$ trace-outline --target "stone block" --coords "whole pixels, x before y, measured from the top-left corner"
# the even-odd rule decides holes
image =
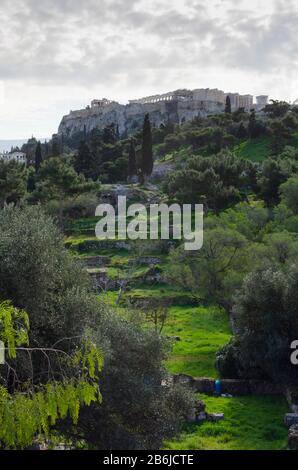
[[[250,380],[249,382],[250,392],[251,394],[256,396],[261,395],[274,396],[278,396],[283,395],[284,391],[282,386],[269,382],[258,380]]]
[[[229,394],[235,396],[240,396],[249,395],[250,393],[250,389],[249,382],[244,380],[230,379],[225,379],[221,381],[221,390],[222,394]]]
[[[298,414],[294,413],[289,413],[285,415],[285,422],[286,426],[290,428],[290,427],[294,425],[298,425]]]
[[[289,430],[288,439],[288,443],[289,449],[294,450],[298,450],[298,425],[292,425]]]
[[[194,390],[199,393],[213,394],[215,389],[215,381],[214,379],[204,378],[195,378],[193,384]]]
[[[213,414],[208,414],[208,420],[213,422],[217,422],[223,420],[224,418],[224,413],[211,413]]]

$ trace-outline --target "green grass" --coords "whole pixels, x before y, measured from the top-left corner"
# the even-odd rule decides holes
[[[247,140],[243,142],[234,148],[234,153],[239,157],[250,160],[256,162],[260,162],[268,158],[271,152],[270,149],[270,136],[262,136],[255,139]]]
[[[160,283],[149,287],[144,284],[137,285],[139,286],[131,290],[126,293],[124,297],[128,297],[132,300],[139,302],[143,300],[159,299],[164,302],[169,302],[170,305],[175,305],[179,306],[192,305],[194,304],[194,300],[191,294],[178,289],[174,289],[166,284]]]
[[[164,329],[164,334],[171,336],[179,336],[181,341],[175,343],[173,353],[168,363],[169,370],[173,373],[183,373],[198,377],[217,377],[218,374],[214,366],[216,352],[225,344],[228,342],[231,336],[230,327],[227,314],[222,310],[216,307],[171,307],[169,311],[169,319]]]
[[[210,397],[202,395],[201,397],[207,406],[207,412],[225,412],[225,419],[217,423],[206,422],[201,425],[187,425],[181,435],[175,440],[166,444],[167,449],[192,450],[276,450],[285,449],[287,444],[287,429],[283,423],[284,414],[287,412],[287,405],[285,399],[270,397],[235,397],[231,399]]]

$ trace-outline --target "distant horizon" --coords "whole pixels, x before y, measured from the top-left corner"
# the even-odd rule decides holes
[[[19,147],[26,143],[32,136],[25,138],[5,139],[0,139],[0,152],[3,152],[10,151],[12,146],[13,147],[17,146]],[[33,136],[38,140],[42,141],[40,142],[45,142],[46,140],[50,140],[50,138],[38,137]]]

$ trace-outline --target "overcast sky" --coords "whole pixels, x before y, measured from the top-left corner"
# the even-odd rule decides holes
[[[69,110],[85,107],[91,99],[105,97],[125,102],[129,99],[181,88],[196,88],[207,87],[253,94],[268,94],[274,98],[292,100],[298,98],[297,78],[298,74],[298,0],[72,0],[0,0],[0,139],[27,138],[33,134],[38,137],[47,137],[57,130],[60,120]]]

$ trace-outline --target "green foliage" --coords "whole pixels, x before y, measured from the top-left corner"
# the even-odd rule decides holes
[[[48,383],[45,387],[40,387],[31,394],[16,393],[11,395],[0,385],[0,446],[6,449],[24,448],[32,445],[37,434],[44,434],[48,439],[50,435],[50,428],[54,426],[58,420],[65,419],[69,416],[74,424],[77,424],[81,406],[90,406],[91,403],[101,403],[101,397],[97,383],[89,383],[84,380],[79,380],[78,382],[74,381],[63,383]]]
[[[25,165],[13,160],[8,162],[0,159],[0,208],[9,203],[19,203],[24,197],[26,193],[27,185],[27,170]]]
[[[265,135],[254,139],[245,140],[239,144],[234,148],[234,153],[241,158],[249,160],[253,162],[261,162],[267,158],[268,158],[271,153],[270,142],[270,137]]]
[[[0,298],[11,299],[14,305],[27,311],[30,317],[31,335],[40,344],[44,346],[53,343],[65,335],[74,336],[82,334],[82,330],[95,315],[91,311],[96,303],[94,299],[88,295],[89,282],[87,276],[65,250],[62,236],[52,220],[38,207],[29,207],[21,209],[9,208],[0,212]]]
[[[96,160],[93,153],[90,150],[88,145],[86,141],[81,141],[79,146],[78,151],[74,159],[74,167],[78,174],[83,174],[87,178],[97,179],[97,175]]]
[[[40,140],[37,144],[35,152],[35,172],[37,173],[39,170],[42,163],[42,150]]]
[[[263,111],[267,114],[272,118],[282,118],[288,111],[290,107],[289,103],[282,101],[275,100],[271,100],[271,103],[266,105]]]
[[[153,162],[152,143],[152,139],[151,126],[149,116],[149,114],[146,114],[144,121],[142,139],[142,151],[141,170],[144,177],[150,176],[153,170]]]
[[[100,371],[103,365],[103,359],[102,354],[94,344],[87,340],[84,344],[84,349],[78,350],[68,360],[70,365],[79,372],[78,376],[67,379],[64,372],[64,380],[60,382],[53,380],[41,385],[35,385],[33,375],[31,384],[24,382],[22,391],[17,390],[13,393],[9,393],[7,388],[0,384],[0,448],[23,448],[32,445],[36,434],[43,434],[49,438],[50,428],[55,426],[58,420],[64,420],[69,416],[75,426],[78,421],[81,406],[89,406],[93,402],[101,403],[101,396],[98,383]],[[0,304],[0,338],[7,347],[9,359],[16,359],[19,347],[24,346],[20,349],[27,351],[30,357],[31,348],[24,348],[25,345],[29,346],[29,319],[27,313],[14,308],[11,302],[7,301]],[[42,355],[49,353],[48,349],[34,348],[35,352],[39,351]],[[52,350],[58,355],[63,351]],[[5,377],[1,377],[2,384]],[[33,367],[32,358],[30,367]]]
[[[223,153],[216,156],[208,157],[195,156],[189,159],[184,168],[170,174],[165,184],[165,190],[171,198],[175,198],[182,203],[204,203],[207,210],[209,208],[217,212],[221,209],[239,201],[240,197],[239,189],[244,189],[247,184],[254,184],[254,172],[251,164],[243,160],[241,160],[228,153]]]
[[[229,96],[227,96],[226,101],[225,109],[225,113],[230,114],[232,113],[231,106],[231,100]]]
[[[217,302],[220,305],[228,307],[231,300],[231,288],[235,290],[235,286],[241,284],[242,279],[245,272],[248,268],[247,254],[246,247],[247,241],[244,236],[235,230],[228,229],[223,227],[217,227],[205,231],[204,236],[204,244],[202,249],[196,252],[188,252],[184,251],[183,247],[179,247],[172,255],[172,263],[171,268],[166,275],[167,279],[172,283],[192,292],[199,298],[209,301]],[[232,276],[232,283],[228,282]]]
[[[70,164],[57,157],[58,158],[51,158],[43,162],[39,171],[36,185],[36,189],[33,194],[33,199],[43,202],[55,199],[61,201],[68,197],[100,189],[99,188],[98,184],[86,181],[83,175],[78,175]]]
[[[284,147],[288,144],[290,144],[292,136],[292,130],[286,125],[285,121],[275,120],[271,123],[270,129],[272,136],[271,148],[272,152],[273,155],[277,155],[283,151]]]
[[[135,143],[133,139],[131,139],[130,144],[129,154],[128,165],[128,176],[131,177],[137,175],[137,169],[136,156]]]
[[[264,161],[258,180],[259,191],[261,196],[268,205],[271,205],[279,201],[279,188],[282,183],[286,181],[286,176],[284,173],[279,161],[272,158],[270,158]]]
[[[285,183],[280,186],[280,191],[282,198],[282,200],[291,211],[296,215],[298,214],[298,177],[290,177]]]
[[[297,264],[293,264],[285,272],[274,267],[265,267],[257,269],[247,276],[240,291],[237,295],[233,311],[233,319],[236,333],[234,342],[229,346],[238,350],[234,353],[235,365],[239,376],[244,377],[267,379],[285,384],[298,382],[297,369],[290,363],[290,345],[297,337],[298,333],[297,310],[297,285],[298,273]],[[226,366],[223,360],[218,366]]]
[[[10,301],[0,303],[0,339],[6,346],[7,344],[8,356],[13,359],[17,358],[16,357],[16,348],[24,344],[29,344],[28,332],[29,328],[29,319],[27,313],[24,311],[14,308]]]

